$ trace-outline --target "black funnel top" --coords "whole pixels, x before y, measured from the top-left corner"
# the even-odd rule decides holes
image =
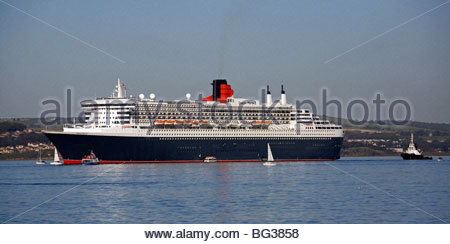
[[[221,84],[227,84],[227,81],[224,79],[217,79],[212,81],[214,82],[212,83],[213,87],[213,101],[217,101],[219,97],[220,99],[221,93]]]

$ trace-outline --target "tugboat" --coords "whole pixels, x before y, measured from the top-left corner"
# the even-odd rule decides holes
[[[413,133],[411,133],[411,140],[409,144],[408,148],[405,152],[401,153],[401,157],[405,160],[432,160],[432,157],[427,157],[422,155],[422,150],[418,149],[417,148],[417,144],[414,143],[413,138]]]
[[[99,163],[99,161],[95,154],[94,154],[92,150],[91,151],[90,155],[86,156],[82,158],[82,164],[85,165],[98,165]]]

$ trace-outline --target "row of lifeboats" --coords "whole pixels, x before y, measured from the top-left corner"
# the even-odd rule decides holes
[[[197,120],[193,121],[189,120],[155,120],[154,123],[155,126],[211,126],[214,124],[213,123],[207,120],[200,120],[202,121]],[[266,127],[270,125],[270,121],[252,121],[250,126],[257,127]]]
[[[155,120],[154,123],[156,125],[160,125],[165,124],[165,125],[182,124],[206,124],[210,123],[210,122],[206,120],[201,121],[197,121],[179,120]]]
[[[203,123],[210,123],[210,121],[206,120],[201,121],[197,121],[181,120],[155,120],[154,123],[157,124],[170,124],[181,123],[179,124],[186,123],[194,124]],[[270,121],[253,121],[250,123],[255,124],[270,124]]]

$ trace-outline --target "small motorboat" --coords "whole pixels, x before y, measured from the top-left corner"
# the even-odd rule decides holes
[[[268,148],[267,150],[268,150],[267,162],[266,160],[263,164],[265,166],[274,166],[277,164],[274,161],[274,160],[271,149],[269,144],[267,144]]]
[[[437,160],[437,162],[441,162],[445,160],[441,157],[438,157]]]
[[[217,162],[216,158],[212,156],[208,156],[202,161],[205,163],[213,163]]]
[[[39,150],[39,160],[37,161],[36,162],[37,165],[44,165],[47,163],[43,160],[42,159],[41,150]]]
[[[54,161],[49,164],[55,166],[59,166],[63,165],[63,161],[62,163],[59,158],[57,149],[55,147],[54,157]]]
[[[82,158],[82,164],[85,165],[97,165],[99,164],[99,160],[93,152],[91,149],[91,153],[88,155]]]

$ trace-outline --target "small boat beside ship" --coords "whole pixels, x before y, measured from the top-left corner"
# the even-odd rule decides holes
[[[37,165],[45,165],[46,163],[43,159],[42,161],[42,157],[41,150],[39,150],[39,160],[37,161],[36,162]]]
[[[97,165],[99,164],[99,160],[93,152],[91,149],[91,153],[88,155],[82,158],[82,165]]]
[[[277,164],[274,161],[274,160],[270,146],[270,144],[267,144],[267,152],[268,150],[267,155],[268,153],[267,161],[266,161],[262,164],[265,166],[274,166]]]
[[[402,153],[401,152],[401,157],[405,160],[432,160],[432,157],[428,157],[423,155],[421,149],[418,149],[417,145],[418,144],[414,143],[413,133],[411,133],[411,140],[407,149],[407,150]]]
[[[59,166],[64,164],[59,158],[58,152],[56,148],[55,147],[54,156],[54,161],[50,163],[50,165]]]
[[[207,158],[206,156],[203,162],[206,163],[213,163],[217,162],[217,161],[216,157],[211,156],[207,156]]]

